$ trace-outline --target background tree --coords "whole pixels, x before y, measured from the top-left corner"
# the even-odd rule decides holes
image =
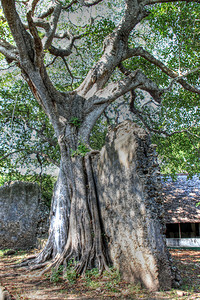
[[[197,75],[198,67],[196,43],[198,39],[196,31],[197,24],[192,20],[197,17],[198,3],[183,3],[161,4],[163,0],[134,1],[132,0],[111,2],[107,1],[43,1],[41,6],[39,0],[26,1],[0,0],[5,15],[1,17],[2,27],[0,43],[0,51],[5,57],[8,64],[14,63],[19,69],[38,103],[52,124],[60,151],[60,171],[54,191],[51,213],[50,235],[45,248],[33,261],[37,268],[47,265],[48,259],[52,258],[52,266],[56,266],[73,258],[77,261],[76,270],[79,274],[96,263],[101,271],[107,264],[96,196],[94,192],[89,159],[93,152],[89,143],[91,132],[97,120],[113,102],[119,99],[124,104],[128,102],[132,113],[150,130],[153,116],[155,121],[154,132],[171,135],[174,128],[169,119],[159,125],[156,107],[162,104],[166,111],[161,115],[164,117],[172,102],[178,103],[177,99],[188,103],[186,95],[194,94],[193,113],[197,108],[200,94]],[[198,137],[198,124],[195,120],[188,135]],[[64,67],[70,77],[62,78],[58,74],[58,69],[62,75]],[[106,13],[106,17],[98,17],[97,6],[102,14],[102,9]],[[195,47],[191,48],[191,33],[193,34]],[[185,24],[183,15],[191,19]],[[181,132],[188,132],[188,128],[181,128]],[[157,28],[157,21],[161,21],[161,27]],[[99,43],[103,44],[100,52]],[[193,22],[192,33],[190,21]],[[180,111],[184,116],[184,108]],[[173,87],[173,94],[169,93]],[[185,37],[189,38],[187,44]]]

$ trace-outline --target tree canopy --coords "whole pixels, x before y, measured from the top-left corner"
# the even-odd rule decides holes
[[[130,115],[129,102],[131,98],[127,95],[120,103],[125,100],[126,109],[122,110],[122,104],[110,105],[106,112],[110,124],[118,120],[119,114],[132,119],[148,129],[153,136],[153,141],[158,144],[157,150],[160,155],[162,166],[162,173],[167,174],[174,174],[180,172],[186,172],[191,175],[199,172],[199,94],[191,92],[182,88],[172,70],[181,76],[188,73],[187,80],[192,86],[198,86],[198,80],[199,72],[192,72],[199,67],[198,61],[199,57],[199,8],[198,3],[188,3],[182,2],[159,4],[147,7],[150,13],[131,34],[129,41],[130,47],[140,47],[140,54],[133,55],[131,59],[125,61],[125,65],[129,70],[142,69],[145,74],[165,89],[170,83],[170,75],[177,80],[167,94],[163,95],[162,105],[152,106],[152,99],[148,99],[145,104],[145,95],[137,91],[134,110]],[[1,150],[2,182],[21,178],[37,180],[42,168],[50,164],[59,165],[59,153],[56,139],[50,123],[30,92],[26,83],[21,79],[14,59],[12,63],[5,56],[1,56],[1,70],[2,74],[1,81]],[[60,47],[65,43],[69,44],[71,39],[72,47],[75,51],[66,56],[51,53],[46,49],[44,58],[49,73],[56,87],[62,92],[72,90],[80,84],[95,61],[101,57],[103,42],[106,36],[112,32],[123,13],[123,1],[117,1],[111,4],[108,0],[98,10],[90,4],[83,5],[75,0],[75,3],[65,2],[61,20],[57,29],[60,33],[56,35],[54,43]],[[44,38],[54,7],[49,8],[50,2],[45,1],[42,6],[37,6],[37,14],[48,11],[50,15],[42,15],[42,19],[35,21],[39,37]],[[5,42],[15,45],[10,29],[1,10],[1,48]],[[17,1],[16,5],[24,19],[28,2]],[[19,166],[26,168],[27,176],[15,175]],[[94,140],[102,139],[102,124],[100,124],[100,135],[93,135]],[[120,71],[116,70],[112,80],[116,81],[121,76]],[[92,143],[92,148],[100,148],[103,143],[103,139],[99,145]],[[163,72],[162,60],[168,68]],[[65,14],[68,9],[69,19],[67,23]],[[147,51],[155,55],[155,59],[148,55]],[[34,177],[33,164],[38,174]],[[105,120],[103,132],[107,124]],[[115,9],[115,19],[112,13]],[[32,174],[28,176],[29,169]],[[58,43],[60,34],[60,44]]]

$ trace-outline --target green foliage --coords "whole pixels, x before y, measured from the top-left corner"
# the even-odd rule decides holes
[[[74,117],[70,119],[69,123],[73,125],[78,128],[81,126],[81,120],[79,118],[75,117]]]
[[[68,281],[71,285],[75,283],[77,278],[77,275],[75,269],[76,261],[74,260],[70,260],[68,263],[67,268],[64,274],[64,279]]]
[[[7,41],[8,42],[9,42],[13,44],[13,38],[10,31],[9,27],[3,13],[3,11],[4,10],[0,9],[0,37]]]
[[[113,292],[118,292],[119,284],[121,279],[120,274],[118,270],[114,268],[110,268],[110,270],[108,271],[104,271],[104,277],[108,279],[108,282],[106,282],[106,288]]]
[[[33,97],[24,81],[18,79],[18,75],[16,71],[12,73],[8,73],[4,76],[0,78],[0,129],[1,133],[0,140],[0,184],[2,185],[7,182],[18,180],[23,181],[32,181],[36,182],[40,185],[43,199],[49,206],[51,201],[53,186],[55,180],[54,169],[52,168],[52,175],[50,175],[49,167],[51,161],[59,162],[59,150],[52,126],[50,124],[46,116]],[[48,144],[51,140],[52,145]]]
[[[78,145],[76,150],[72,150],[71,148],[71,155],[72,157],[80,155],[80,156],[84,157],[90,150],[86,144],[84,142],[80,141],[79,140]]]
[[[118,292],[119,290],[119,284],[121,280],[120,276],[119,271],[112,267],[108,270],[105,270],[102,274],[100,273],[99,272],[98,268],[94,268],[86,271],[83,279],[85,282],[86,286],[90,287],[90,288],[94,289],[102,287],[102,282],[106,290],[113,292]]]
[[[101,274],[99,272],[98,268],[92,268],[94,269],[86,270],[86,271],[83,279],[86,285],[87,286],[92,288],[95,289],[99,287],[100,287],[101,284],[99,280],[101,280]]]
[[[151,14],[149,17],[151,27],[159,33],[160,38],[164,38],[169,40],[173,40],[173,49],[177,49],[178,46],[181,46],[181,52],[193,55],[192,51],[198,51],[199,41],[199,29],[198,31],[199,23],[199,7],[198,3],[194,3],[178,2],[172,3],[159,4],[155,6],[151,9]]]
[[[86,278],[98,278],[100,275],[98,268],[92,268],[94,269],[86,270],[85,277]]]
[[[119,270],[113,267],[112,266],[109,270],[105,270],[103,274],[104,274],[105,278],[107,278],[111,280],[111,281],[115,281],[116,284],[119,283],[119,282],[121,279],[120,275]]]
[[[148,47],[152,52],[153,48],[156,43],[157,51],[157,56],[172,69],[180,74],[182,74],[188,70],[199,66],[199,4],[196,3],[177,2],[171,3],[157,4],[150,9],[151,13],[147,19],[152,32],[149,36],[149,43],[147,43]],[[198,72],[187,76],[187,81],[192,84],[196,85],[198,78]]]
[[[62,265],[57,269],[53,268],[51,272],[50,279],[50,281],[54,283],[58,283],[61,279],[61,276],[63,271],[63,267]]]
[[[105,143],[105,140],[107,132],[108,126],[107,121],[105,121],[102,117],[98,119],[91,133],[90,138],[90,145],[92,149],[101,150],[101,149]]]
[[[179,90],[178,94],[175,93],[169,96],[166,96],[163,100],[163,105],[161,110],[159,113],[159,118],[156,125],[157,129],[166,131],[169,133],[178,132],[170,136],[165,136],[156,134],[152,138],[154,143],[158,145],[157,149],[160,159],[162,173],[166,175],[174,175],[177,173],[188,173],[190,177],[195,174],[200,174],[200,162],[199,164],[200,155],[199,151],[200,147],[200,99],[198,95],[191,95],[188,91]]]
[[[0,257],[3,257],[7,251],[12,250],[10,249],[2,249],[4,250],[0,250]]]
[[[89,33],[86,39],[87,44],[89,47],[93,46],[91,47],[102,45],[105,38],[106,37],[112,32],[115,27],[115,23],[111,20],[109,18],[105,18],[103,17],[95,23],[94,24],[88,33]]]
[[[200,174],[200,165],[199,160],[200,158],[199,153],[200,145],[199,138],[200,130],[193,130],[194,135],[188,134],[184,132],[179,134],[173,135],[169,137],[164,138],[160,136],[155,136],[153,140],[157,145],[157,150],[159,154],[160,158],[161,166],[161,172],[165,175],[174,175],[178,173],[188,173],[191,178],[193,174]],[[199,134],[196,137],[196,131]]]
[[[199,165],[200,153],[199,155],[200,125],[200,96],[183,89],[180,85],[174,84],[173,89],[163,96],[162,105],[160,108],[151,103],[150,105],[144,105],[146,96],[142,93],[137,92],[135,103],[136,108],[140,111],[147,125],[151,128],[161,132],[160,134],[155,134],[151,132],[153,142],[158,144],[157,150],[159,155],[163,174],[173,176],[177,173],[182,172],[188,173],[189,175],[198,174],[200,169]],[[143,27],[135,30],[131,36],[129,42],[130,46],[141,46],[147,50],[163,62],[170,68],[180,74],[186,73],[190,69],[192,70],[199,66],[199,4],[182,2],[177,2],[173,3],[167,3],[159,4],[149,7],[150,14],[146,19],[142,21]],[[158,68],[143,58],[136,57],[126,61],[126,67],[133,70],[142,69],[144,73],[161,87],[164,88],[168,87],[170,81],[169,77]],[[199,86],[199,73],[197,72],[187,76],[187,82],[195,86]],[[138,124],[145,127],[141,119],[132,117]],[[164,131],[170,135],[174,132],[178,133],[171,136],[165,136]]]

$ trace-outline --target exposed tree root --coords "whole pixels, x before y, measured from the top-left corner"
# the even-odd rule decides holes
[[[48,264],[48,261],[43,263],[35,265],[29,267],[30,272],[31,271],[43,268],[44,267]]]
[[[44,248],[38,255],[34,255],[27,258],[23,260],[22,261],[22,262],[13,266],[16,268],[27,266],[31,269],[29,270],[34,270],[34,265],[36,269],[38,269],[44,267],[48,262],[47,260],[50,256],[52,251],[52,247],[48,247],[50,236],[47,242],[47,243]],[[42,267],[39,267],[40,266]]]

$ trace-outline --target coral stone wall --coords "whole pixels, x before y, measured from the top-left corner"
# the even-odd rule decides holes
[[[40,199],[41,197],[39,187],[37,184],[25,182],[14,182],[14,183],[6,185],[0,187],[0,248],[3,249],[9,248],[16,249],[26,249],[33,248],[36,243],[36,239],[38,235],[41,235],[46,233],[48,229],[48,209],[42,204],[41,206]]]
[[[130,282],[140,282],[146,287],[151,290],[166,289],[170,289],[175,278],[173,274],[164,235],[163,209],[161,191],[161,181],[155,146],[151,144],[148,134],[141,128],[129,121],[125,121],[114,129],[109,132],[105,145],[101,151],[99,156],[93,158],[94,177],[95,177],[101,212],[108,248],[110,252],[110,257],[115,267],[119,269],[124,279]]]

